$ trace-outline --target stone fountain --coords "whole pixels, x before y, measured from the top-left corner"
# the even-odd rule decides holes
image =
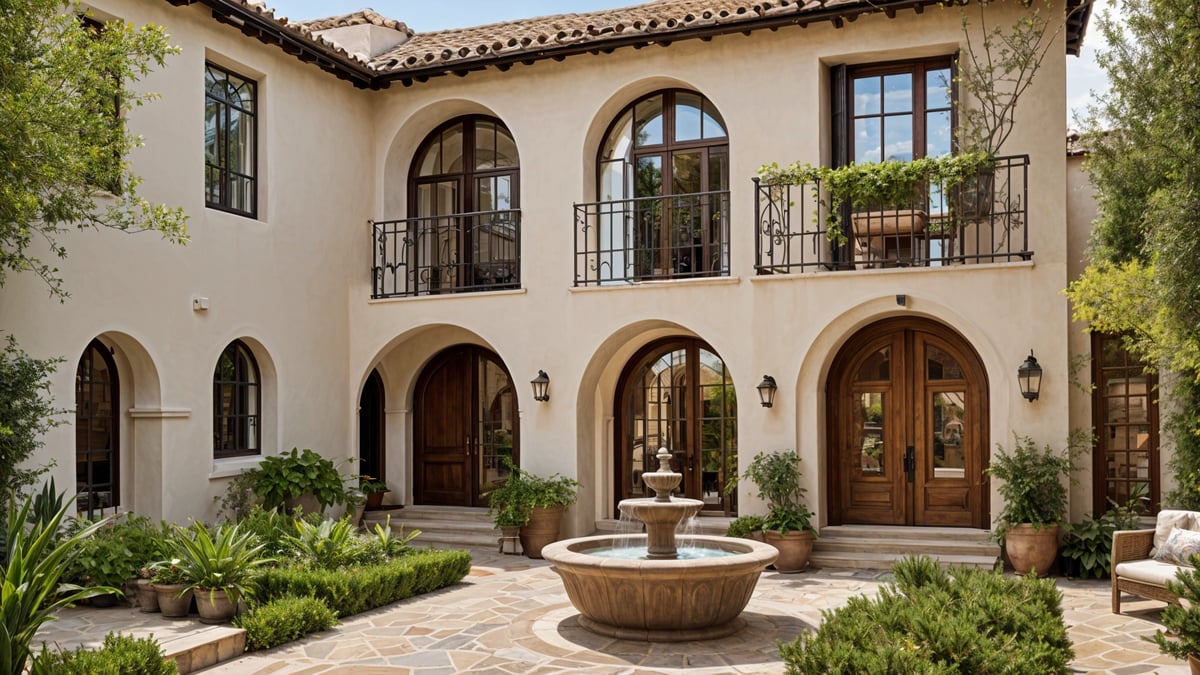
[[[670,497],[683,475],[670,470],[670,452],[663,447],[658,451],[659,470],[642,474],[642,479],[656,497],[622,500],[618,506],[621,512],[645,524],[646,534],[596,536],[566,540],[544,547],[543,554],[562,578],[568,597],[580,613],[579,624],[592,632],[623,639],[662,642],[701,640],[725,637],[741,629],[745,623],[739,616],[749,601],[761,572],[778,557],[775,547],[746,539],[698,535],[687,539],[689,546],[679,549],[675,535],[678,523],[697,514],[703,506],[703,501]]]

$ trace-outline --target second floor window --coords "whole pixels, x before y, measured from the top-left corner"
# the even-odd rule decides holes
[[[848,111],[850,147],[849,159],[857,164],[892,160],[907,161],[922,157],[935,157],[949,154],[952,149],[952,65],[949,58],[936,60],[856,67],[849,72]]]
[[[256,216],[257,133],[256,124],[257,100],[256,83],[210,63],[206,65],[205,86],[205,203],[210,207],[252,217]]]

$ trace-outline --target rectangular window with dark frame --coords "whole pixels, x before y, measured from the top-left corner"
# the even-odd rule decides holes
[[[89,184],[114,194],[121,194],[121,151],[124,123],[121,114],[121,101],[119,93],[122,83],[117,72],[101,70],[93,88],[80,94],[88,109],[101,112],[108,124],[88,128],[92,130],[88,138],[80,138],[84,146],[95,148],[107,148],[98,155],[87,176]],[[79,16],[80,23],[99,44],[106,29],[105,24],[89,16]]]
[[[207,206],[251,217],[257,216],[257,90],[256,83],[208,62],[205,75],[205,198]]]
[[[1127,350],[1121,335],[1092,333],[1093,384],[1093,422],[1095,434],[1093,505],[1095,514],[1102,514],[1113,504],[1124,506],[1132,502],[1140,514],[1149,515],[1156,513],[1160,498],[1159,469],[1159,418],[1157,381],[1153,373],[1147,371],[1143,362]]]

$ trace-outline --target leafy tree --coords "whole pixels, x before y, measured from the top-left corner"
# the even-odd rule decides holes
[[[1192,0],[1122,1],[1123,23],[1109,12],[1100,18],[1097,26],[1110,46],[1097,56],[1108,75],[1112,89],[1090,110],[1090,157],[1085,165],[1096,189],[1099,213],[1092,235],[1089,268],[1068,289],[1077,319],[1089,322],[1096,330],[1128,334],[1130,348],[1148,361],[1180,374],[1184,382],[1172,390],[1182,410],[1172,421],[1177,447],[1174,465],[1181,488],[1167,500],[1173,503],[1195,503],[1200,491],[1200,386],[1200,279],[1200,117],[1200,6]]]
[[[61,359],[35,360],[19,348],[11,335],[0,354],[0,495],[9,490],[18,491],[33,484],[43,469],[21,467],[43,443],[42,435],[62,421],[54,417],[66,411],[55,409],[49,398],[47,379]],[[0,514],[4,513],[4,504],[0,502]]]
[[[131,173],[125,156],[142,141],[126,130],[119,111],[141,105],[153,95],[135,91],[129,86],[175,52],[162,28],[151,25],[138,28],[117,20],[99,26],[82,21],[79,6],[58,0],[5,1],[0,6],[0,287],[9,272],[31,271],[45,281],[52,295],[62,300],[67,295],[56,267],[43,258],[42,245],[52,257],[65,258],[67,252],[59,237],[67,230],[107,227],[125,231],[155,230],[171,241],[186,242],[185,216],[182,209],[153,204],[138,196],[139,179]]]

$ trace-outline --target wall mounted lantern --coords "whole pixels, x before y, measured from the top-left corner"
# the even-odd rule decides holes
[[[764,375],[762,382],[756,386],[760,399],[761,405],[766,408],[772,408],[777,388],[776,381],[771,375]]]
[[[544,402],[549,400],[549,377],[545,371],[539,369],[538,374],[531,382],[535,401]]]
[[[1031,350],[1030,354],[1018,369],[1018,378],[1022,396],[1026,399],[1031,402],[1039,398],[1043,370],[1038,363]]]

